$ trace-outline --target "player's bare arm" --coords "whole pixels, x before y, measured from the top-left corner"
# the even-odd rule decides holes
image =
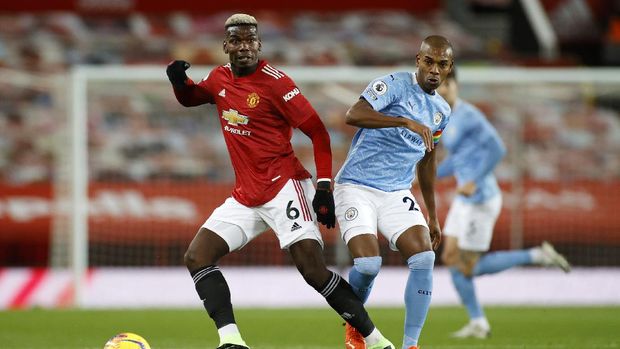
[[[436,173],[436,151],[433,150],[426,153],[422,160],[417,165],[416,169],[420,187],[428,214],[428,223],[433,249],[437,249],[441,241],[441,229],[437,218],[436,211],[434,191],[434,184]]]
[[[434,147],[431,130],[427,127],[410,119],[402,117],[396,117],[388,116],[373,109],[371,105],[365,99],[361,98],[346,112],[346,124],[362,128],[379,128],[404,127],[418,134],[422,137],[427,150],[432,150]]]

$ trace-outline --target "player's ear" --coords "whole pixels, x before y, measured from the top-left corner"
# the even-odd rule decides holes
[[[260,52],[262,48],[262,42],[259,38],[258,43],[258,51]]]
[[[226,54],[230,53],[228,52],[227,43],[225,39],[223,42],[223,50],[225,54]]]
[[[416,67],[419,66],[419,54],[416,54]]]

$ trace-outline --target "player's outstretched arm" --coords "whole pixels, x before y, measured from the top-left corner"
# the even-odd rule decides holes
[[[346,113],[346,124],[362,128],[377,128],[400,127],[407,127],[405,118],[394,117],[385,115],[373,109],[373,107],[364,98],[360,98]]]
[[[212,99],[208,92],[200,86],[195,84],[186,74],[186,70],[191,66],[188,62],[181,60],[174,60],[167,65],[166,73],[173,87],[175,95],[180,104],[186,107],[196,106],[207,103],[211,103]]]
[[[334,228],[336,219],[335,216],[335,207],[331,184],[332,164],[332,158],[329,135],[324,125],[315,111],[314,113],[297,127],[312,140],[314,152],[315,163],[317,171],[317,189],[312,204],[317,217],[317,221],[323,224],[328,228]]]
[[[434,183],[436,175],[436,151],[433,150],[426,153],[422,160],[418,163],[416,168],[418,180],[428,214],[428,223],[433,249],[437,249],[441,241],[441,229],[437,218],[436,211],[434,191]]]
[[[402,117],[398,117],[388,116],[373,109],[370,103],[363,98],[361,98],[346,112],[346,124],[362,128],[378,128],[401,127],[405,127],[418,134],[422,137],[426,147],[429,150],[433,149],[432,135],[429,128],[412,120]]]

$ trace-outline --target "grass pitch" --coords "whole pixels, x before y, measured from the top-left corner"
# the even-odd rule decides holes
[[[29,310],[0,312],[0,349],[101,349],[109,337],[121,332],[134,332],[146,338],[153,349],[199,349],[217,348],[217,334],[211,321],[203,310],[139,310],[91,311],[68,310],[64,311]],[[620,307],[554,307],[550,308],[500,307],[490,307],[485,310],[492,326],[492,338],[485,340],[459,340],[449,338],[448,334],[466,323],[465,311],[461,308],[451,307],[432,307],[420,340],[423,349],[519,349],[523,348],[540,349],[546,348],[553,349],[620,349]],[[237,321],[246,341],[254,349],[344,349],[342,321],[329,309],[238,309],[236,313]],[[369,312],[382,332],[400,348],[404,313],[403,309],[371,308]]]

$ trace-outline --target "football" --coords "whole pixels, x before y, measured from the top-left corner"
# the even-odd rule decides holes
[[[148,342],[142,337],[136,334],[132,333],[120,333],[109,339],[105,344],[104,349],[150,349]]]

